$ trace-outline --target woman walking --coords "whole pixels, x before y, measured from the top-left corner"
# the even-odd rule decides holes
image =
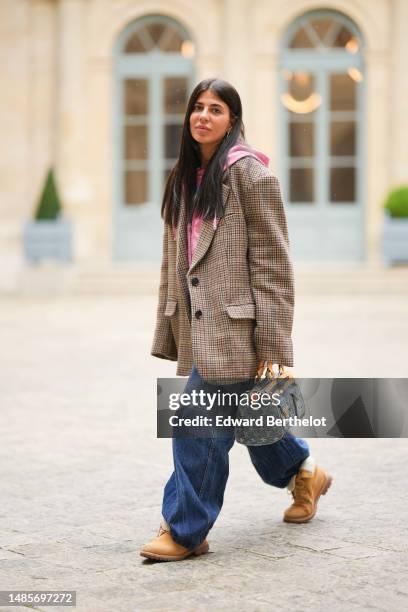
[[[198,391],[212,385],[224,393],[242,393],[253,387],[255,374],[269,364],[293,367],[293,355],[291,338],[294,303],[293,271],[289,255],[287,229],[279,182],[268,168],[269,157],[247,145],[245,140],[240,97],[232,85],[220,79],[206,79],[196,86],[188,102],[178,161],[167,181],[162,208],[164,222],[163,253],[156,326],[151,354],[160,358],[177,361],[177,375],[189,376],[185,392]],[[209,548],[206,538],[221,509],[228,476],[228,454],[235,441],[232,436],[207,438],[173,437],[174,470],[164,489],[161,523],[157,537],[143,547],[140,554],[151,559],[176,561],[207,552]],[[311,458],[307,442],[288,433],[280,441],[269,445],[247,447],[253,465],[265,483],[291,491],[294,503],[285,511],[283,520],[303,524],[314,517],[320,495],[326,493],[332,478]]]

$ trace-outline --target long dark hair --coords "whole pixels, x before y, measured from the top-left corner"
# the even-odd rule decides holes
[[[222,190],[221,185],[224,166],[229,149],[239,141],[245,143],[245,133],[242,118],[242,107],[239,94],[231,84],[221,79],[215,78],[210,78],[201,81],[194,89],[189,99],[186,112],[180,145],[178,160],[167,180],[165,188],[161,210],[161,214],[165,222],[170,225],[176,226],[178,221],[182,191],[184,188],[187,210],[187,216],[190,221],[194,212],[205,219],[223,216]],[[196,196],[197,180],[197,169],[201,164],[200,146],[193,138],[190,131],[190,118],[197,100],[201,93],[209,90],[216,95],[228,106],[233,124],[229,134],[222,139],[208,163],[206,167],[200,187]]]

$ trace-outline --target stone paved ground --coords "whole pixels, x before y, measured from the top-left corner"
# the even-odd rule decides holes
[[[396,611],[408,610],[407,439],[310,440],[313,454],[334,475],[334,485],[320,503],[317,517],[307,525],[283,524],[281,516],[290,499],[286,492],[263,485],[251,467],[244,448],[237,445],[231,450],[231,472],[222,513],[210,535],[211,554],[180,563],[155,564],[138,557],[138,548],[157,531],[163,485],[170,473],[171,455],[169,440],[155,440],[155,376],[172,376],[175,365],[148,356],[155,306],[155,297],[86,298],[3,300],[0,306],[1,347],[0,376],[0,589],[76,589],[78,610],[89,612],[154,611],[282,610],[290,612],[375,610]],[[298,299],[295,329],[298,376],[407,376],[408,317],[405,298],[396,296],[304,297]]]

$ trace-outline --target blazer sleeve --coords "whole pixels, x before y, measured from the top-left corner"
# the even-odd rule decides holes
[[[264,360],[290,367],[293,367],[293,347],[291,338],[294,309],[294,276],[289,251],[289,242],[286,219],[279,181],[273,174],[257,178],[246,193],[244,205],[248,236],[248,256],[252,290],[256,306],[256,325],[254,335],[256,351],[260,361]]]
[[[168,277],[168,235],[170,230],[169,226],[165,223],[163,237],[163,245],[162,260],[160,278],[158,303],[156,317],[156,324],[151,351],[151,355],[160,358],[175,361],[178,357],[178,352],[171,326],[170,318],[165,316],[165,312],[167,299]]]

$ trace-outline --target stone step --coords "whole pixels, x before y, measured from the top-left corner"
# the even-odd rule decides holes
[[[295,271],[296,291],[302,294],[382,294],[387,292],[394,294],[408,294],[408,266],[389,268],[361,266],[313,266],[295,265]],[[107,266],[80,268],[72,275],[66,291],[73,295],[112,294],[155,294],[158,290],[160,271],[160,265],[153,265],[107,264]]]

